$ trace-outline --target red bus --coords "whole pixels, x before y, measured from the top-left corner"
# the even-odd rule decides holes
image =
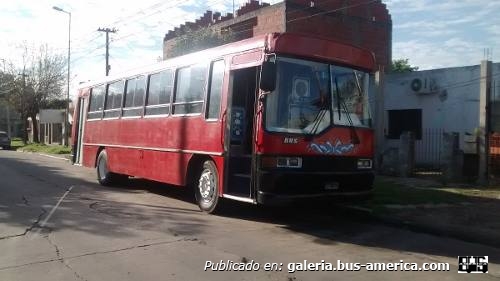
[[[374,138],[368,100],[369,73],[376,67],[372,52],[320,38],[288,33],[273,33],[170,59],[151,66],[121,75],[111,76],[82,85],[79,90],[73,129],[74,163],[89,167],[96,167],[98,183],[109,185],[121,178],[133,176],[180,186],[194,187],[197,202],[203,211],[211,212],[215,210],[221,197],[255,204],[335,195],[352,196],[370,194],[374,177],[372,166],[374,150]]]

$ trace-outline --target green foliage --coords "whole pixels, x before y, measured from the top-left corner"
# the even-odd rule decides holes
[[[185,34],[180,36],[176,37],[174,44],[171,49],[169,53],[166,54],[168,58],[174,57],[186,54],[193,52],[202,50],[221,45],[232,42],[236,39],[234,35],[230,30],[219,31],[211,28],[205,28],[194,31],[187,30]]]
[[[20,115],[20,119],[24,121],[29,117],[34,120],[39,110],[52,102],[63,96],[63,86],[65,85],[67,61],[65,57],[54,53],[47,45],[40,46],[38,49],[33,48],[26,43],[18,47],[22,50],[21,65],[8,64],[9,68],[4,71],[0,77],[0,97],[6,100]],[[38,129],[35,125],[33,134],[35,142],[38,142]],[[26,126],[24,126],[23,139],[25,143],[27,140],[27,133]]]
[[[13,138],[11,141],[11,148],[14,150],[16,150],[21,147],[25,146],[25,144],[21,138]]]
[[[41,108],[48,109],[65,109],[67,104],[67,101],[64,99],[49,99],[51,100],[47,100],[41,103]]]
[[[59,145],[49,145],[34,143],[32,143],[25,145],[18,141],[14,142],[13,140],[11,147],[14,149],[26,152],[33,152],[51,154],[69,154],[71,153],[71,149],[72,148]]]
[[[390,72],[397,73],[406,73],[416,71],[420,68],[418,67],[409,65],[409,59],[396,59],[398,60],[393,60],[391,65]]]
[[[395,204],[399,205],[422,204],[452,204],[456,203],[465,202],[469,199],[467,197],[459,194],[449,192],[445,190],[436,188],[428,188],[408,187],[395,183],[378,179],[377,178],[374,185],[373,198],[368,202],[374,205]]]

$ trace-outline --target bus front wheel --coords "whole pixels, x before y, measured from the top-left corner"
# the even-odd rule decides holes
[[[213,213],[216,209],[219,199],[219,188],[218,173],[214,161],[208,160],[203,163],[202,170],[198,173],[198,177],[194,187],[195,191],[196,200],[201,210],[208,213]]]
[[[105,150],[102,150],[99,154],[98,156],[96,168],[97,174],[97,179],[100,184],[104,186],[109,186],[117,183],[121,177],[122,175],[111,172],[108,167],[108,159],[107,154]]]

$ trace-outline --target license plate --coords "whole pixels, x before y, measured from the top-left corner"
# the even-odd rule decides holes
[[[337,182],[329,182],[331,183],[326,183],[324,187],[325,190],[338,190],[339,188],[339,183]]]

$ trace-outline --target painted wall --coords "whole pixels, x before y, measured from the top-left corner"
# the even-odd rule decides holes
[[[442,129],[446,132],[458,132],[460,136],[459,145],[462,150],[464,146],[464,137],[467,133],[473,135],[479,124],[480,65],[420,71],[403,74],[387,74],[385,78],[385,114],[386,132],[388,132],[388,110],[407,109],[422,109],[422,127],[425,133],[425,128]],[[492,71],[492,99],[500,102],[500,63],[494,63]],[[416,93],[411,86],[415,77],[427,82],[431,87],[423,93]],[[397,140],[387,140],[386,146],[393,147],[397,146]],[[498,109],[493,116],[496,120],[500,118],[500,106],[492,106]],[[425,139],[415,144],[422,146]],[[418,147],[416,153],[418,159],[419,155]]]

